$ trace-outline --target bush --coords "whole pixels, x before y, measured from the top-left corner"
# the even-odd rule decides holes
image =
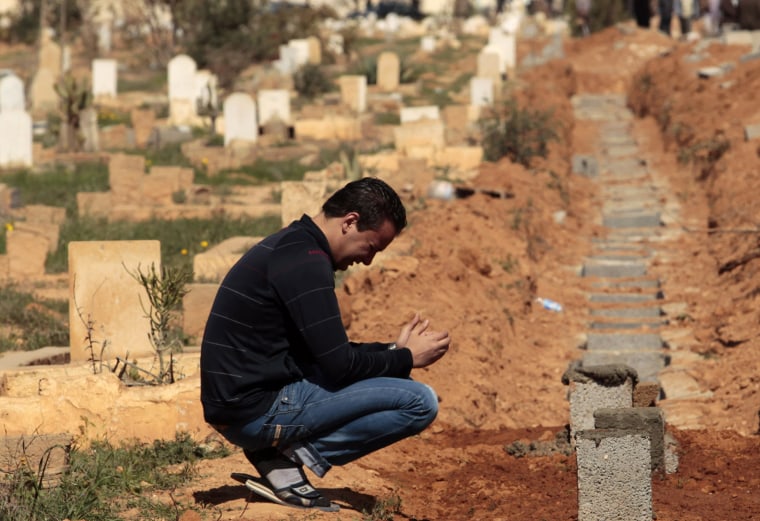
[[[482,141],[485,159],[495,161],[505,157],[526,167],[530,166],[531,159],[535,156],[546,158],[548,154],[548,142],[558,140],[558,133],[553,127],[555,123],[551,111],[532,110],[519,107],[514,99],[508,99],[500,110],[495,110],[479,122],[483,135]]]
[[[307,99],[312,99],[325,93],[330,91],[333,87],[332,83],[324,72],[323,68],[318,65],[312,64],[306,64],[299,69],[294,75],[294,86],[299,95]]]

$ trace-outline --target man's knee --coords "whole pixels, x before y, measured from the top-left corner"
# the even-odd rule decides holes
[[[417,423],[419,427],[419,431],[421,431],[430,425],[435,419],[438,413],[439,401],[436,393],[433,388],[425,384],[419,383],[417,393],[418,399],[416,402],[415,412],[418,418]]]

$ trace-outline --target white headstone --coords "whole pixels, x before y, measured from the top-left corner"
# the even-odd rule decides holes
[[[502,68],[501,72],[505,73],[509,70],[514,70],[516,63],[516,38],[514,34],[505,32],[497,27],[490,30],[489,35],[488,44],[483,51],[490,52],[496,50],[502,58]]]
[[[290,95],[288,90],[282,89],[263,89],[258,92],[257,97],[258,119],[259,125],[263,126],[277,118],[287,125],[291,125]]]
[[[488,77],[473,77],[470,81],[470,104],[474,106],[489,106],[493,104],[494,98],[493,80]]]
[[[296,49],[288,45],[279,45],[279,60],[274,62],[274,66],[281,74],[286,75],[294,73],[297,69],[297,62],[298,58]]]
[[[310,45],[308,39],[296,39],[288,41],[288,48],[290,49],[294,67],[297,69],[301,67],[309,62],[309,51]]]
[[[258,127],[256,109],[256,104],[252,97],[245,93],[238,92],[232,94],[225,99],[223,110],[224,114],[225,128],[224,140],[225,146],[236,140],[241,141],[256,142],[258,135]]]
[[[433,53],[436,48],[436,38],[433,36],[423,36],[420,43],[422,51],[428,53]]]
[[[95,97],[103,96],[115,98],[117,95],[117,64],[116,60],[110,59],[94,59],[92,62],[92,90]]]
[[[196,98],[201,106],[206,107],[210,106],[215,107],[218,105],[218,91],[217,93],[218,80],[216,76],[208,70],[203,69],[196,72],[195,78]]]
[[[401,124],[417,121],[424,119],[436,120],[440,120],[440,110],[438,106],[432,105],[434,106],[403,107],[400,111],[400,120]]]
[[[17,111],[21,111],[25,110],[25,102],[24,85],[22,80],[14,74],[10,73],[0,77],[0,112]]]
[[[171,59],[168,65],[168,93],[170,100],[188,100],[194,103],[196,95],[195,74],[196,76],[197,68],[195,61],[190,57],[186,55],[178,55]]]
[[[25,167],[32,166],[32,118],[27,112],[23,111],[16,111],[0,112],[0,168],[11,167]]]

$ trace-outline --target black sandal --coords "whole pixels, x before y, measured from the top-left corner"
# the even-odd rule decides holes
[[[331,502],[317,491],[306,479],[296,484],[280,489],[274,489],[266,479],[243,473],[231,473],[232,478],[242,483],[251,491],[262,497],[280,505],[302,509],[315,509],[327,512],[336,512],[340,510],[339,505]]]

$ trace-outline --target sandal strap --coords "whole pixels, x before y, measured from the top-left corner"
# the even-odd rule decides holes
[[[280,489],[274,490],[275,495],[283,501],[297,506],[310,507],[328,507],[332,504],[328,499],[323,496],[307,481],[300,482]]]

